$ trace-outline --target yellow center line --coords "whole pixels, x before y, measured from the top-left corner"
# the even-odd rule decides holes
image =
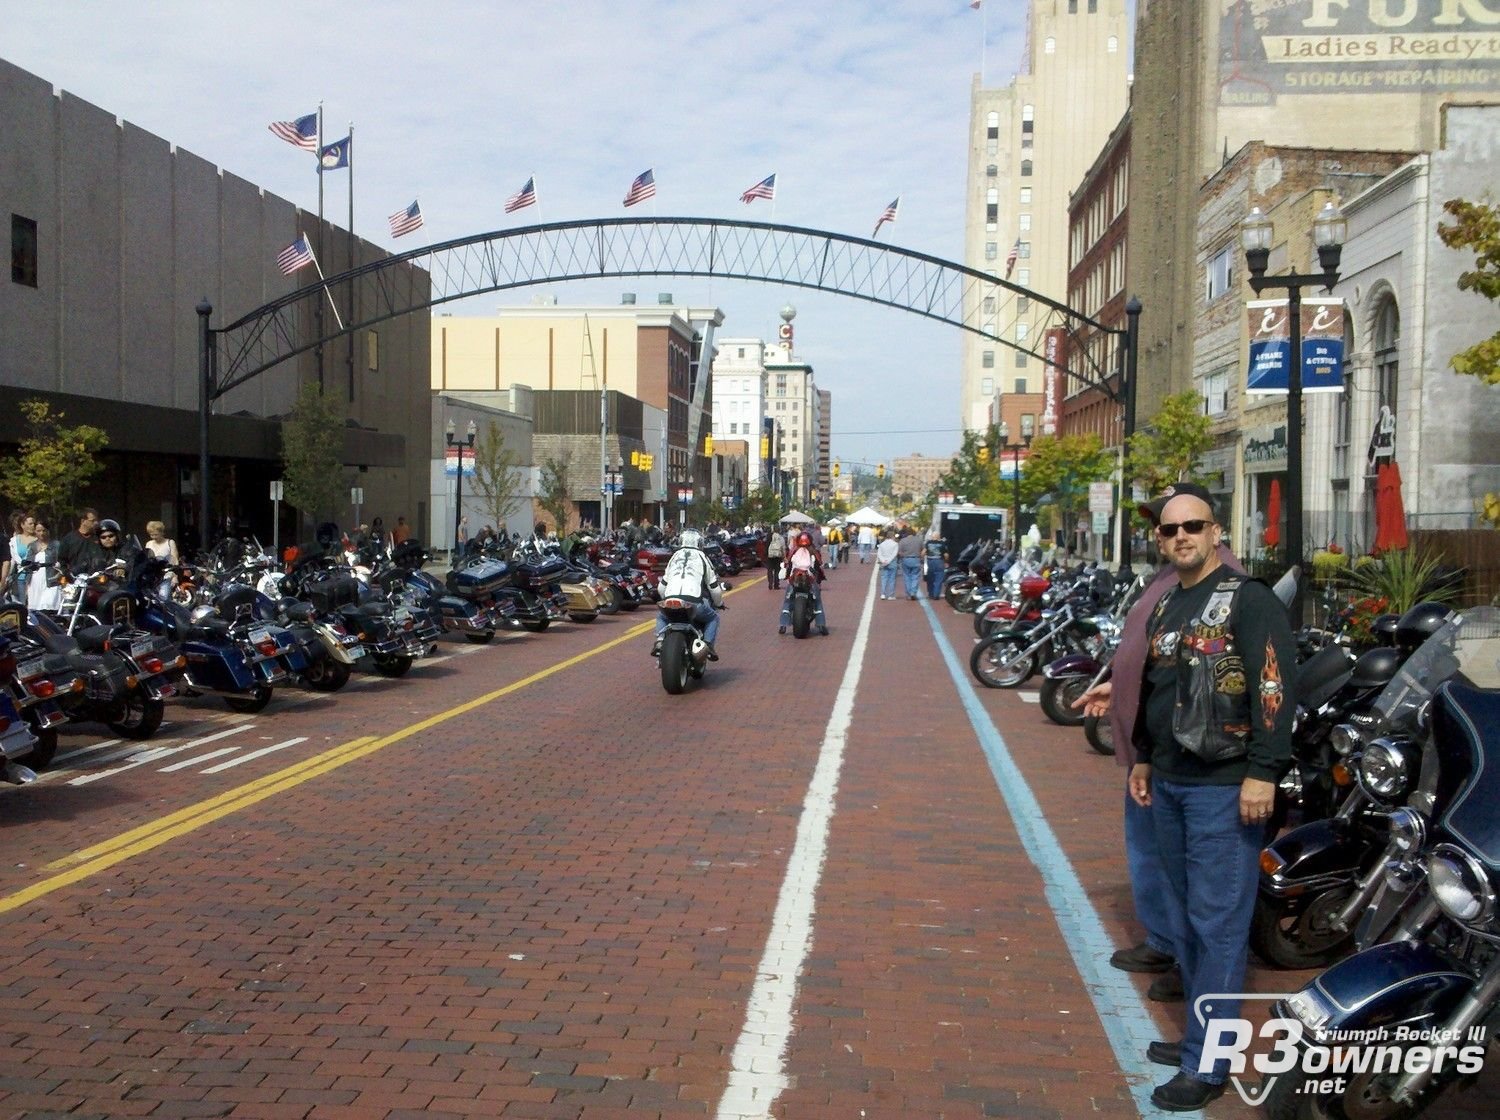
[[[518,680],[381,737],[362,736],[282,769],[61,858],[46,865],[45,870],[58,872],[21,890],[0,897],[0,914],[16,910],[30,903],[220,819],[459,716],[475,710],[601,654],[654,629],[654,619],[633,626],[618,637]],[[733,595],[755,584],[753,580],[727,593]]]

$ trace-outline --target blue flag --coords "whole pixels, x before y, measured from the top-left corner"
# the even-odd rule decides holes
[[[352,136],[346,136],[345,138],[324,146],[321,150],[319,156],[319,171],[329,171],[347,168],[350,163]]]

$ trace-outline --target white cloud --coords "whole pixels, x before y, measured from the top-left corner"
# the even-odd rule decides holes
[[[306,208],[317,205],[311,158],[271,136],[266,124],[325,107],[325,140],[340,137],[353,119],[357,232],[386,245],[386,214],[419,197],[430,242],[538,220],[536,210],[503,216],[501,203],[535,172],[544,221],[617,215],[629,179],[650,165],[659,180],[656,214],[770,219],[769,204],[740,205],[738,193],[774,170],[779,174],[776,221],[866,236],[889,199],[902,195],[900,220],[880,231],[882,240],[952,260],[961,254],[969,87],[980,60],[980,16],[958,0],[777,0],[748,6],[693,0],[565,0],[555,3],[254,3],[65,3],[0,0],[7,60]],[[679,301],[723,306],[730,335],[772,334],[783,302],[796,302],[799,351],[834,395],[835,453],[847,460],[876,460],[915,450],[941,455],[957,444],[957,433],[857,437],[843,432],[955,428],[959,332],[900,312],[798,289],[672,277],[554,287],[558,299],[617,302],[620,290],[672,291]],[[1019,61],[1023,4],[990,4],[987,78],[995,83]],[[327,211],[342,216],[347,205],[342,177],[329,183]],[[481,297],[475,310],[528,300],[523,291]]]

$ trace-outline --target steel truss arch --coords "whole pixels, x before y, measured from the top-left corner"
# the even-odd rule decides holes
[[[699,218],[625,217],[541,224],[480,234],[415,249],[327,277],[276,299],[221,328],[207,330],[204,376],[208,399],[215,399],[284,361],[349,334],[422,309],[479,294],[545,283],[636,276],[693,276],[766,282],[845,295],[945,322],[1069,374],[1119,400],[1109,378],[1121,371],[1125,334],[1041,294],[961,264],[876,241],[796,226]],[[327,304],[353,313],[337,327],[322,310]],[[1061,353],[1047,346],[1051,331],[1063,332]],[[420,269],[431,279],[421,284]]]

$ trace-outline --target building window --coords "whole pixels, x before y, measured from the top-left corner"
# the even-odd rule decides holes
[[[1017,284],[1022,287],[1029,287],[1030,277],[1029,268],[1021,268],[1017,275]]]
[[[1029,296],[1025,295],[1018,295],[1016,303],[1016,312],[1019,314],[1028,312],[1029,308]]]
[[[996,310],[996,299],[992,296],[986,296],[983,301],[983,311],[988,316],[992,316]]]
[[[1112,54],[1118,52],[1119,41],[1117,36],[1109,36],[1107,39],[1107,52]]]
[[[998,253],[998,247],[996,242],[987,242],[985,246],[985,260],[992,260],[997,259]]]
[[[1089,14],[1097,14],[1097,0],[1088,0],[1087,10]]]
[[[1023,205],[1030,205],[1032,200],[1032,188],[1028,186],[1020,188],[1020,203]]]
[[[994,203],[990,203],[986,205],[986,232],[996,232],[998,228],[998,205]]]
[[[1023,341],[1029,336],[1029,324],[1022,322],[1016,324],[1015,329],[1016,337],[1017,341]]]
[[[738,350],[738,358],[743,359],[746,355],[746,351],[744,347],[740,347]]]
[[[34,288],[38,287],[38,229],[36,221],[12,213],[12,278],[13,282]]]
[[[1015,364],[1016,368],[1025,368],[1027,364],[1028,355],[1026,351],[1015,351]],[[1024,384],[1023,380],[1020,384]]]
[[[1068,14],[1077,14],[1078,10],[1078,0],[1068,0]]]
[[[1048,55],[1055,54],[1056,48],[1056,41],[1054,37],[1049,36],[1044,41],[1044,45],[1043,49],[1044,53]]]
[[[989,397],[994,395],[994,380],[992,377],[982,378],[982,386],[981,391],[983,396]]]
[[[1019,216],[1019,229],[1024,232],[1030,231],[1031,227],[1031,215],[1028,213],[1024,213]]]
[[[1017,378],[1015,382],[1015,392],[1018,394],[1026,394],[1028,387],[1028,383],[1026,378]]]
[[[1378,396],[1377,405],[1388,407],[1394,415],[1399,415],[1397,403],[1399,363],[1400,321],[1398,308],[1394,299],[1387,299],[1381,306],[1377,314],[1374,341],[1374,366],[1376,386]]]
[[[1031,160],[1023,160],[1021,163],[1021,177],[1031,177],[1033,173],[1033,164]]]
[[[1229,375],[1227,371],[1221,371],[1203,378],[1202,389],[1204,404],[1204,413],[1207,417],[1220,415],[1228,410],[1228,401]]]
[[[993,350],[986,350],[982,352],[982,360],[981,362],[982,368],[994,368],[995,364],[995,354]]]
[[[998,177],[998,166],[995,164],[988,164],[986,170],[986,177],[992,179]]]
[[[1231,243],[1223,248],[1210,259],[1207,266],[1206,287],[1205,297],[1207,302],[1212,302],[1227,293],[1233,280],[1233,259],[1235,246]]]
[[[1031,245],[1029,241],[1019,241],[1018,257],[1021,259],[1029,259],[1031,252]]]

